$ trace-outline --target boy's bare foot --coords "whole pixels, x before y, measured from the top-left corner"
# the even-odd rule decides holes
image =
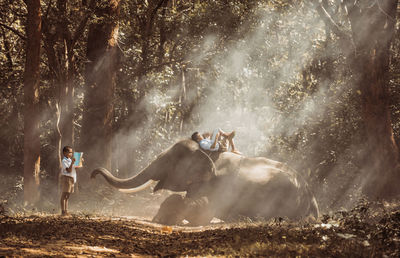
[[[242,153],[240,151],[236,150],[232,150],[233,153],[240,155],[242,155]]]
[[[66,211],[62,211],[61,216],[69,216],[70,214]]]

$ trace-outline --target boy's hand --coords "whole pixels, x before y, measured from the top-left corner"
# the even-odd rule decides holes
[[[76,158],[75,160],[74,156],[71,160],[72,160],[72,164],[75,163]]]

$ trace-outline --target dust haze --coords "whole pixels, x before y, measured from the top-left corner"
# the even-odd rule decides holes
[[[171,84],[167,90],[151,89],[139,104],[146,113],[147,120],[140,126],[131,131],[117,134],[114,139],[114,164],[113,173],[120,177],[128,177],[136,174],[160,153],[179,139],[187,138],[195,131],[205,132],[218,128],[228,131],[236,130],[235,142],[239,150],[246,156],[263,156],[284,162],[293,167],[308,180],[308,173],[316,172],[316,168],[307,165],[308,160],[302,159],[306,152],[316,147],[323,140],[316,135],[307,138],[303,135],[305,128],[315,130],[322,125],[317,121],[329,119],[329,113],[341,108],[340,102],[336,106],[331,104],[352,91],[348,84],[339,91],[331,92],[329,85],[340,77],[341,73],[333,74],[317,85],[311,86],[306,96],[292,95],[293,89],[304,87],[302,73],[313,61],[315,54],[321,56],[320,47],[326,39],[325,28],[318,14],[309,8],[291,9],[283,13],[279,13],[268,6],[259,7],[254,17],[248,18],[257,20],[255,28],[245,22],[226,44],[221,47],[219,33],[204,35],[198,47],[192,49],[185,59],[188,68],[184,74],[186,81],[184,92],[181,83]],[[106,186],[102,186],[108,197],[102,203],[102,207],[88,204],[85,208],[87,212],[99,212],[104,214],[142,216],[150,218],[154,215],[160,203],[171,193],[166,190],[153,194],[150,189],[134,194],[123,194]],[[188,103],[197,102],[199,95],[201,99],[189,115],[196,124],[176,125],[162,135],[156,133],[166,116],[162,110],[178,99],[184,99]],[[302,149],[301,145],[290,150],[277,150],[277,144],[274,139],[281,136],[291,138],[302,137],[309,149]],[[324,201],[329,192],[325,185],[313,188],[314,192],[319,202]],[[203,88],[191,88],[190,76],[200,80]],[[341,168],[341,157],[336,157],[338,165],[331,172]],[[143,139],[151,139],[152,145],[143,145]],[[104,179],[96,179],[98,185],[103,185]],[[288,110],[281,109],[284,104],[292,107]],[[330,175],[326,174],[326,181],[330,181]],[[348,185],[349,189],[354,186],[353,182]],[[322,54],[329,57],[328,51]],[[148,202],[150,194],[152,202]],[[345,192],[344,199],[349,194]]]
[[[304,58],[303,53],[309,52],[317,39],[323,40],[322,23],[314,13],[304,13],[293,10],[283,14],[279,14],[265,6],[256,13],[258,19],[256,27],[250,28],[250,24],[243,24],[243,28],[238,28],[239,33],[232,38],[221,52],[220,46],[221,36],[216,33],[205,35],[197,48],[193,49],[185,59],[188,67],[184,74],[185,78],[178,78],[179,83],[172,84],[164,92],[157,89],[150,90],[139,104],[146,112],[147,120],[140,127],[128,132],[117,134],[114,140],[115,151],[113,160],[117,162],[113,173],[121,178],[135,175],[161,152],[179,139],[187,138],[195,131],[206,132],[218,128],[228,131],[236,130],[235,141],[239,150],[247,156],[259,156],[269,151],[268,137],[284,133],[293,134],[315,112],[318,105],[314,100],[304,100],[299,109],[295,121],[286,121],[274,105],[272,93],[281,85],[296,82],[303,67],[313,59],[312,55]],[[165,190],[152,194],[150,189],[140,193],[129,195],[110,190],[112,194],[100,212],[108,214],[116,201],[125,200],[128,207],[110,211],[115,215],[136,215],[152,218],[161,202],[172,193]],[[183,99],[188,103],[195,102],[200,94],[203,99],[193,109],[191,116],[198,124],[185,124],[165,133],[168,137],[163,137],[154,133],[160,120],[160,110],[165,109],[175,100]],[[299,27],[293,12],[303,15],[312,30]],[[195,77],[201,80],[202,89],[193,89],[189,77]],[[147,195],[152,195],[151,205],[140,203],[140,199]],[[298,42],[298,34],[308,32],[305,41]],[[289,27],[287,35],[280,35],[280,27]],[[142,142],[146,139],[151,139],[151,146],[143,146]],[[290,56],[286,56],[287,49],[296,47]],[[182,80],[186,80],[184,92],[182,88]],[[296,46],[291,46],[292,41],[297,41]],[[147,211],[143,213],[143,207],[147,207]],[[96,181],[104,182],[103,178]],[[136,160],[132,160],[133,155]]]

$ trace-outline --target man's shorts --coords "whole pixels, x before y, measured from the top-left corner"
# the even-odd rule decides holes
[[[73,178],[68,176],[62,175],[61,178],[61,192],[72,193],[74,192],[74,180]]]

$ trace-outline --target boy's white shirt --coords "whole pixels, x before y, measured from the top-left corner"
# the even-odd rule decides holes
[[[76,183],[76,173],[75,166],[72,166],[72,168],[71,172],[69,172],[65,169],[69,168],[72,162],[72,159],[65,157],[63,157],[62,163],[61,174],[67,176],[72,177],[74,179],[74,183]]]

